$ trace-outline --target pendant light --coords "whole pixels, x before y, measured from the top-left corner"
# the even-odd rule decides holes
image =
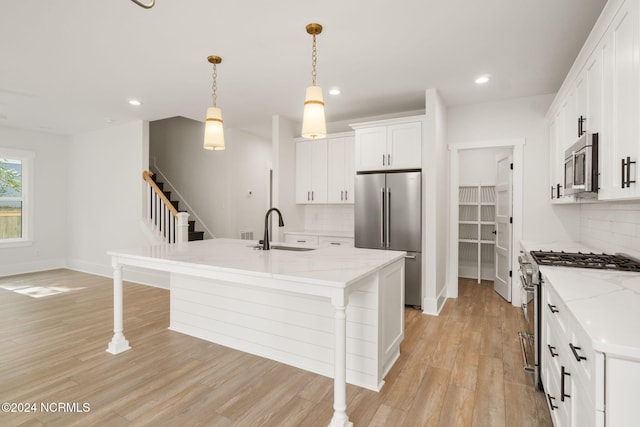
[[[209,56],[208,60],[213,66],[212,102],[213,106],[207,109],[205,125],[204,149],[213,150],[224,150],[225,146],[224,141],[223,122],[221,113],[221,109],[216,107],[217,95],[217,72],[216,65],[222,63],[222,58],[218,56]]]
[[[311,139],[322,138],[326,136],[326,129],[323,97],[321,88],[316,85],[316,64],[317,60],[316,45],[316,36],[322,32],[322,25],[315,23],[311,23],[306,26],[307,33],[313,35],[312,56],[312,85],[307,87],[304,105],[304,109],[302,129],[302,136]]]

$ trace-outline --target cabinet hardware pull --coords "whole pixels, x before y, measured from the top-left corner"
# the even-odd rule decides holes
[[[308,191],[308,195],[307,200],[310,201],[310,191]]]
[[[586,119],[586,118],[581,115],[578,120],[578,137],[580,137],[585,133],[584,128],[584,123]]]
[[[411,255],[407,255],[403,258],[408,259],[414,259],[415,261],[416,257],[415,255],[409,256]]]
[[[548,304],[548,306],[551,312],[553,313],[557,313],[560,311],[557,308],[557,306],[550,304]]]
[[[548,348],[551,354],[552,359],[560,354],[554,352],[554,350],[557,348],[554,346],[552,346],[548,344]]]
[[[384,222],[385,206],[385,193],[384,188],[380,188],[381,192],[381,209],[380,213],[381,217],[380,226],[380,237],[381,245],[384,249],[385,246],[384,235],[384,228],[385,220]]]
[[[574,346],[572,343],[569,343],[569,345],[577,361],[579,362],[583,360],[587,360],[587,357],[583,356],[578,354],[577,350],[581,350],[581,347]]]
[[[349,200],[348,199],[348,190],[345,190],[345,201]]]
[[[570,373],[566,371],[564,366],[561,366],[561,401],[564,401],[565,397],[570,398],[571,396],[565,393],[565,377],[571,375]]]
[[[385,166],[385,156],[383,153],[382,158],[382,165]]]
[[[345,200],[344,199],[343,196],[344,198],[344,192],[345,191],[341,190],[341,201]]]
[[[339,245],[337,246],[342,245],[338,242],[330,242],[331,245]]]
[[[298,240],[295,242],[300,243],[306,243],[306,240]]]
[[[560,192],[560,188],[562,188],[562,185],[558,184],[557,184],[556,188],[557,196],[558,200],[561,197]]]
[[[621,160],[621,188],[625,188],[625,160],[623,157]]]
[[[555,400],[555,397],[553,397],[549,394],[547,392],[547,395],[550,407],[552,411],[558,408],[559,407],[553,404],[553,400]]]
[[[390,166],[391,164],[391,159],[390,154],[387,154],[387,165]]]
[[[314,201],[314,191],[311,191],[311,201]]]
[[[554,186],[551,186],[551,198],[553,201],[554,197]]]

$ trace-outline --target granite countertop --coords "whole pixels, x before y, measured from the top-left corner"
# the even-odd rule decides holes
[[[293,281],[335,287],[345,287],[365,276],[403,258],[406,253],[401,251],[386,251],[348,247],[327,247],[304,251],[293,251],[272,249],[268,251],[256,249],[257,241],[218,238],[191,242],[180,245],[161,245],[130,249],[109,251],[107,255],[121,259],[124,263],[153,264],[153,268],[166,271],[177,272],[186,268],[195,269],[212,275],[225,273],[240,274],[254,277]],[[270,245],[297,246],[292,244],[275,242]]]
[[[551,286],[558,294],[574,317],[591,339],[595,350],[611,356],[640,360],[640,278],[640,273],[567,267],[543,266],[539,270],[545,278],[545,283]],[[544,242],[522,241],[523,250],[549,250],[571,252],[604,252],[597,249],[573,242]]]

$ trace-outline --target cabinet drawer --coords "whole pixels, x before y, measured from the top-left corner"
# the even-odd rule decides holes
[[[543,313],[542,315],[547,318],[550,325],[549,327],[553,329],[559,328],[559,335],[561,336],[567,333],[568,322],[570,318],[570,314],[564,303],[556,293],[551,286],[547,284],[544,287],[544,294],[543,303],[541,309]]]
[[[603,387],[598,385],[596,381],[597,374],[599,364],[602,364],[602,370],[604,370],[604,362],[602,353],[596,353],[593,349],[591,340],[576,321],[572,319],[566,347],[571,363],[572,375],[577,383],[582,387],[588,396],[590,401],[596,403],[596,408],[603,409],[604,404]]]
[[[314,247],[318,246],[318,236],[314,236],[301,234],[285,234],[285,243],[292,243],[309,246],[314,246]]]
[[[318,240],[318,244],[320,247],[339,246],[354,247],[354,238],[342,237],[319,236]]]
[[[553,369],[548,369],[545,376],[547,379],[544,388],[545,397],[554,426],[569,426],[570,418],[570,409],[569,405],[561,400],[561,392],[559,380],[559,373]]]

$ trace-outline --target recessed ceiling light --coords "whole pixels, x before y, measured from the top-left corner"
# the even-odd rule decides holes
[[[490,76],[488,75],[483,75],[476,78],[475,83],[478,84],[483,84],[487,83],[490,79]]]
[[[131,99],[130,101],[129,99],[129,104],[133,106],[140,106],[141,104],[141,102],[137,100],[133,99]]]
[[[332,95],[339,95],[341,92],[339,88],[332,88],[329,90],[329,94]]]

